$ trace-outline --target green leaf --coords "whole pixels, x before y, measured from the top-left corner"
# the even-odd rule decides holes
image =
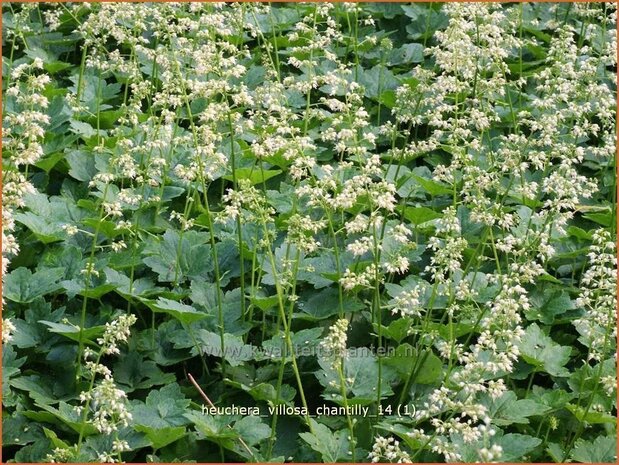
[[[75,133],[83,137],[85,140],[97,135],[98,131],[93,128],[90,124],[84,122],[78,121],[71,119],[70,124],[71,130]]]
[[[410,374],[414,371],[415,373],[411,380],[413,384],[432,384],[442,378],[443,370],[442,360],[430,351],[425,350],[420,353],[408,343],[398,345],[394,354],[384,359],[384,364],[395,368],[403,382],[409,379]]]
[[[57,200],[53,205],[47,200],[47,196],[43,194],[28,194],[23,197],[26,199],[26,205],[34,211],[22,212],[18,212],[14,214],[15,220],[24,225],[34,234],[37,239],[46,244],[62,240],[66,237],[66,233],[62,230],[61,225],[62,220],[67,219],[67,212],[60,211],[62,207]],[[32,205],[36,201],[36,206]]]
[[[224,334],[224,344],[222,353],[221,339],[219,334],[204,330],[200,330],[196,336],[202,348],[203,352],[207,355],[223,358],[232,366],[238,366],[245,362],[254,358],[255,347],[253,346],[244,344],[241,338],[228,333]]]
[[[43,338],[36,322],[33,323],[22,320],[11,320],[16,328],[16,329],[12,337],[11,343],[17,347],[22,349],[25,348],[34,347],[39,343],[43,341],[44,337]]]
[[[29,303],[40,297],[54,292],[58,290],[63,286],[58,282],[64,275],[64,270],[60,268],[46,268],[33,273],[28,269],[24,267],[19,267],[4,277],[3,296],[7,299],[19,303]]]
[[[279,300],[278,296],[255,296],[250,298],[251,303],[257,306],[261,311],[266,311],[278,305]]]
[[[591,463],[616,463],[616,457],[617,439],[613,436],[599,436],[592,442],[581,439],[576,441],[574,449],[569,457],[576,462]]]
[[[48,454],[52,453],[52,446],[50,440],[46,438],[42,438],[34,442],[34,443],[21,448],[15,453],[15,461],[19,463],[37,463],[44,462]]]
[[[286,192],[282,182],[280,186],[280,191],[276,190],[267,190],[266,195],[267,201],[280,213],[288,213],[292,210],[294,202],[294,198],[290,192]]]
[[[441,4],[423,3],[414,3],[410,4],[402,4],[402,10],[411,20],[410,24],[406,26],[406,31],[410,37],[416,40],[423,39],[431,36],[436,30],[444,28],[448,22],[448,16],[440,8]]]
[[[259,440],[266,432],[264,425],[256,425],[253,419],[241,424],[240,432],[230,425],[236,420],[237,424],[240,421],[237,416],[220,415],[214,416],[191,412],[184,415],[195,425],[199,438],[208,439],[252,462],[256,461],[259,457],[257,451],[250,445],[244,442],[244,440],[239,434],[247,434],[249,441]],[[251,426],[258,429],[252,433]]]
[[[406,206],[402,208],[404,217],[411,222],[416,225],[422,224],[442,216],[441,214],[428,207],[414,207]]]
[[[520,343],[520,347],[522,358],[528,363],[554,376],[564,377],[571,374],[564,366],[569,360],[572,349],[555,343],[550,337],[544,334],[537,324],[533,323],[526,329],[524,337]]]
[[[383,326],[382,330],[385,337],[392,339],[399,344],[404,339],[409,335],[409,330],[413,321],[409,318],[398,318],[390,323],[388,327]],[[374,326],[375,331],[378,332],[378,326],[376,323]]]
[[[424,57],[423,55],[424,49],[422,44],[418,43],[408,43],[397,49],[393,49],[390,55],[389,61],[390,59],[391,64],[395,65],[413,63],[419,63],[423,62]]]
[[[80,338],[80,327],[64,323],[56,323],[52,321],[39,320],[39,322],[49,327],[49,332],[59,334],[72,340],[73,341],[79,342]],[[105,326],[94,326],[90,328],[84,328],[83,335],[86,341],[89,341],[94,344],[93,340],[102,335],[105,330]]]
[[[95,165],[95,159],[93,153],[85,150],[71,150],[66,155],[66,159],[70,167],[69,175],[78,180],[84,182],[90,181],[97,173],[97,169]]]
[[[55,74],[59,72],[69,68],[73,66],[72,64],[60,61],[48,61],[44,63],[44,69],[50,73]]]
[[[550,407],[544,405],[536,402],[530,399],[522,399],[518,400],[516,394],[512,391],[507,391],[498,398],[493,400],[487,397],[485,403],[488,407],[489,411],[489,416],[493,419],[493,423],[502,426],[513,424],[529,424],[528,416],[542,415],[550,410]]]
[[[136,431],[144,433],[152,445],[153,449],[158,450],[180,439],[186,435],[186,428],[181,426],[175,427],[154,428],[141,425],[134,425],[133,427]]]
[[[35,166],[42,169],[48,173],[62,160],[65,158],[65,154],[62,152],[56,152],[48,155],[36,162]]]
[[[605,227],[610,227],[613,221],[612,213],[592,213],[590,214],[583,215],[583,217],[599,224]]]
[[[53,407],[50,405],[39,405],[46,413],[51,414],[51,421],[58,420],[68,426],[74,431],[79,434],[83,430],[84,436],[98,434],[98,431],[92,424],[88,423],[83,424],[81,416],[77,414],[74,408],[70,405],[63,401],[59,401],[58,408]],[[31,412],[27,411],[23,414],[29,418],[31,417],[37,421],[41,421],[37,414],[39,412]]]
[[[3,347],[2,354],[2,383],[3,397],[6,397],[9,390],[9,379],[19,374],[21,366],[26,362],[26,357],[17,358],[17,354],[12,346],[8,345]]]
[[[564,313],[569,310],[576,308],[575,304],[570,298],[568,293],[562,290],[557,290],[549,294],[543,293],[532,294],[531,301],[533,305],[529,310],[525,312],[527,319],[532,320],[538,320],[546,324],[552,324],[556,316]]]
[[[348,389],[355,397],[348,402],[366,404],[375,401],[377,397],[377,384],[379,370],[377,357],[372,354],[368,348],[363,348],[348,349],[348,354],[344,360],[344,373]],[[320,357],[319,362],[322,370],[317,371],[315,375],[324,387],[323,397],[327,398],[332,401],[342,402],[341,393],[339,388],[340,382],[339,376],[333,367],[331,359]],[[381,380],[381,398],[387,397],[393,394],[390,384],[397,376],[393,370],[386,370],[384,365]]]
[[[291,334],[291,339],[294,352],[297,357],[314,355],[316,347],[320,343],[319,339],[323,331],[322,327],[301,330]],[[265,359],[274,360],[281,360],[282,356],[290,357],[290,352],[283,333],[275,334],[271,340],[262,341],[262,351],[256,355],[263,354]]]
[[[131,402],[131,412],[133,417],[132,424],[151,428],[155,430],[161,430],[171,427],[177,427],[186,425],[190,422],[185,415],[190,404],[190,400],[185,398],[180,389],[178,383],[172,383],[158,390],[150,391],[144,403],[140,401],[135,400]]]
[[[543,442],[541,439],[527,435],[510,433],[503,436],[497,440],[497,444],[501,446],[503,450],[501,461],[506,462],[520,462],[531,461],[524,459],[524,456],[532,451]]]
[[[12,415],[5,413],[4,412],[2,420],[2,443],[5,447],[15,445],[23,446],[33,442],[44,437],[41,425],[31,422],[21,413],[16,413]]]
[[[503,431],[499,429],[495,429],[495,435],[484,440],[473,442],[465,442],[460,434],[452,434],[451,437],[461,456],[460,461],[466,463],[479,462],[481,457],[479,451],[482,447],[489,448],[494,444],[502,448],[502,454],[500,458],[501,462],[530,462],[531,460],[525,456],[541,444],[542,440],[538,438],[521,434],[507,434],[503,435]]]
[[[132,297],[135,298],[143,297],[163,291],[162,287],[156,287],[153,281],[148,278],[139,278],[132,281],[128,276],[113,269],[109,268],[105,268],[104,271],[108,282],[115,286],[115,291],[122,296],[128,299]]]
[[[431,195],[436,196],[444,194],[453,194],[453,189],[438,182],[433,180],[424,178],[413,174],[413,178],[421,185],[423,189]]]
[[[80,295],[88,297],[88,298],[97,299],[115,289],[115,284],[111,283],[106,283],[104,276],[91,276],[91,285],[86,285],[86,277],[81,276],[71,280],[62,281],[61,283],[69,296],[72,297],[76,295]]]
[[[599,377],[616,376],[616,361],[611,358],[592,366],[588,363],[584,363],[578,368],[573,371],[568,381],[568,385],[574,393],[582,397],[591,396],[594,392],[598,392],[599,384],[597,380]]]
[[[565,462],[564,461],[565,450],[563,445],[557,443],[549,442],[546,451],[555,463]]]
[[[350,449],[348,437],[349,432],[345,430],[333,432],[326,426],[317,422],[310,418],[310,422],[314,433],[308,432],[298,434],[312,449],[320,454],[324,463],[334,463],[340,460],[349,460],[347,453]]]
[[[89,227],[93,230],[98,230],[100,235],[105,237],[109,239],[113,239],[117,236],[121,234],[121,232],[118,228],[116,222],[110,221],[102,220],[98,218],[86,218],[82,220],[82,224]]]
[[[207,317],[207,314],[198,311],[193,307],[167,298],[159,297],[157,301],[147,300],[149,299],[139,298],[142,302],[155,312],[166,313],[172,316],[180,321],[184,324],[189,324]]]
[[[593,236],[591,232],[583,230],[584,229],[574,226],[569,226],[566,230],[569,235],[583,240],[590,241],[592,240]]]
[[[261,441],[270,437],[271,429],[268,425],[264,424],[260,418],[256,416],[247,416],[235,422],[233,429],[235,430],[248,446],[253,446],[257,444]]]
[[[266,181],[282,173],[282,170],[261,170],[258,168],[255,167],[251,168],[236,168],[236,175],[238,180],[249,180],[251,185],[261,184]],[[231,175],[222,176],[224,179],[232,181],[234,177]]]
[[[26,391],[31,398],[38,404],[55,404],[56,402],[54,399],[55,396],[52,390],[52,386],[50,380],[37,375],[32,375],[28,376],[22,376],[14,378],[10,380],[10,385],[14,388],[21,390]]]
[[[386,90],[379,95],[378,101],[387,108],[391,109],[394,108],[395,104],[396,104],[397,98],[396,94],[394,90]]]
[[[383,17],[387,19],[392,19],[402,14],[402,10],[399,3],[368,3],[363,6],[376,17]]]
[[[376,100],[383,91],[395,89],[399,84],[399,78],[393,74],[393,72],[383,65],[377,65],[369,69],[365,69],[361,67],[357,67],[357,82],[363,86],[365,90],[365,96]]]
[[[175,319],[171,319],[160,324],[154,329],[149,329],[138,333],[136,338],[138,347],[148,353],[148,356],[160,366],[168,366],[173,365],[191,357],[189,350],[178,350],[174,348],[174,343],[172,339],[173,334],[181,328],[181,323]]]
[[[531,399],[548,407],[553,410],[557,410],[563,408],[571,399],[575,397],[575,393],[569,393],[562,389],[545,389],[539,386],[533,386],[530,397]]]
[[[339,279],[336,272],[337,266],[335,256],[332,252],[325,252],[318,256],[302,259],[299,268],[297,276],[297,281],[305,281],[313,284],[316,289],[324,288],[331,285]],[[276,273],[282,273],[285,268],[284,262],[288,257],[294,257],[296,250],[295,248],[289,250],[285,243],[275,249],[276,267]],[[273,274],[273,270],[268,260],[265,256],[262,260],[264,273],[262,281],[264,284],[275,285],[276,279]],[[341,254],[340,261],[341,269],[349,265],[345,254]]]
[[[151,268],[159,277],[159,281],[182,283],[188,278],[203,280],[210,278],[210,273],[213,269],[212,255],[210,249],[210,245],[206,244],[209,235],[193,231],[186,231],[182,236],[176,231],[169,229],[164,234],[162,240],[157,239],[148,243],[144,251],[144,255],[148,255],[143,259],[144,264]]]
[[[339,292],[337,288],[329,287],[319,291],[312,291],[303,294],[298,304],[299,309],[304,313],[294,315],[300,318],[315,320],[320,320],[328,318],[339,313]],[[350,296],[344,295],[342,304],[345,312],[350,313],[358,311],[365,307],[363,303],[356,298]]]
[[[174,374],[163,372],[153,361],[145,360],[139,351],[131,350],[126,353],[121,354],[114,366],[114,377],[116,382],[128,393],[138,389],[149,389],[156,385],[173,383],[176,379]]]
[[[286,403],[290,403],[294,398],[297,390],[286,384],[281,385],[279,395],[274,385],[267,383],[262,383],[255,385],[250,386],[236,381],[225,381],[229,385],[246,392],[256,401],[264,401],[269,402],[275,405]]]
[[[615,424],[617,421],[617,417],[609,414],[589,409],[587,412],[584,407],[572,404],[567,404],[566,407],[580,422],[585,422],[591,424]]]
[[[218,285],[212,282],[198,281],[192,281],[190,298],[199,308],[203,308],[211,319],[210,324],[204,324],[205,328],[214,331],[218,331],[218,321],[219,305],[216,293],[221,292]],[[226,332],[237,335],[244,334],[248,328],[248,324],[241,321],[242,312],[241,297],[241,292],[240,288],[236,288],[224,293],[222,301],[222,308],[224,328]]]
[[[194,424],[200,437],[206,438],[225,445],[231,446],[230,439],[235,439],[239,437],[238,432],[228,427],[230,424],[230,416],[225,415],[217,416],[213,416],[205,414],[190,412],[192,413],[185,413],[185,417],[192,423]]]
[[[56,433],[44,427],[43,426],[43,431],[46,437],[51,441],[55,448],[67,449],[69,446],[66,442],[59,439]]]
[[[96,462],[102,459],[99,458],[100,451],[110,451],[113,447],[113,441],[116,439],[127,442],[129,450],[122,455],[127,455],[132,451],[151,446],[151,443],[144,434],[135,431],[131,428],[120,428],[117,434],[113,434],[107,435],[103,434],[93,435],[85,439],[83,443],[81,453],[75,459],[76,462],[84,463],[87,462]]]
[[[376,429],[384,431],[389,435],[395,435],[399,436],[402,441],[412,449],[421,449],[423,446],[423,441],[420,439],[412,438],[410,435],[410,425],[406,424],[398,423],[394,422],[390,419],[385,421],[379,421],[376,425]]]

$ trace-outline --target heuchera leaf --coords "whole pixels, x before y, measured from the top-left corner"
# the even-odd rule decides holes
[[[185,415],[190,404],[190,400],[185,398],[180,389],[178,383],[172,383],[158,390],[150,391],[144,403],[137,401],[131,402],[131,410],[133,417],[133,424],[148,427],[156,430],[187,425],[189,422]]]
[[[599,436],[593,441],[588,441],[581,439],[577,441],[570,457],[574,461],[586,463],[616,463],[617,455],[616,457],[617,438],[612,436]]]
[[[185,324],[188,324],[205,318],[209,315],[198,311],[193,307],[167,298],[159,297],[157,301],[154,301],[146,299],[139,299],[152,310],[155,312],[167,313]]]
[[[518,399],[516,395],[513,391],[507,391],[500,397],[496,399],[486,401],[489,408],[489,414],[495,424],[502,426],[509,425],[514,423],[525,424],[529,423],[528,417],[542,415],[550,410],[550,407],[544,405],[529,399]]]
[[[313,433],[307,432],[298,434],[312,449],[319,453],[324,463],[334,463],[344,459],[348,459],[347,453],[349,450],[348,431],[339,431],[333,432],[326,426],[310,419],[312,425]]]
[[[558,376],[562,377],[570,375],[570,372],[563,366],[569,361],[571,348],[562,346],[554,342],[550,337],[545,335],[537,324],[533,323],[526,329],[525,334],[520,344],[521,355],[524,360],[538,368],[554,376]]]
[[[28,268],[20,267],[8,274],[4,279],[3,292],[3,297],[9,300],[20,303],[29,303],[40,297],[54,292],[58,290],[62,287],[58,281],[64,276],[64,270],[60,268],[47,268],[32,273]]]

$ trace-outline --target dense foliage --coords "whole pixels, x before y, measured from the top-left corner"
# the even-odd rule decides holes
[[[616,173],[616,3],[553,4],[255,3],[23,4],[3,2],[3,156],[3,344],[2,427],[4,461],[157,461],[430,462],[445,461],[614,462],[616,447]]]

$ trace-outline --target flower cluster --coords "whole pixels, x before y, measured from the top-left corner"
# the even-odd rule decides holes
[[[593,233],[593,244],[588,255],[590,265],[583,275],[581,281],[581,294],[575,303],[586,310],[584,316],[572,322],[582,337],[582,341],[589,349],[588,358],[599,362],[614,355],[616,343],[617,275],[616,271],[617,267],[616,246],[614,240],[606,230],[598,230]]]
[[[130,334],[130,328],[138,319],[132,314],[123,314],[111,322],[106,323],[103,337],[98,339],[97,342],[100,346],[103,354],[118,354],[119,350],[117,344],[120,342],[126,342]]]
[[[26,176],[18,168],[35,164],[43,155],[43,141],[45,134],[45,128],[50,122],[50,118],[45,112],[50,102],[43,92],[50,80],[50,76],[43,72],[43,60],[37,57],[28,63],[22,63],[13,69],[7,82],[6,97],[12,104],[12,110],[4,112],[3,129],[2,229],[2,274],[5,275],[12,256],[19,252],[19,245],[12,232],[16,229],[14,213],[25,206],[24,195],[36,191]]]
[[[12,339],[13,334],[16,329],[15,325],[11,321],[11,320],[7,318],[8,319],[2,319],[2,343],[4,344],[8,344]]]
[[[79,396],[82,403],[89,403],[93,411],[93,418],[88,421],[101,433],[108,435],[118,430],[119,426],[127,426],[132,417],[127,409],[126,402],[127,395],[123,390],[118,389],[114,381],[107,373],[105,378],[97,384],[91,392],[84,392]]]
[[[411,463],[411,459],[408,453],[400,448],[399,441],[392,437],[386,438],[382,436],[377,436],[373,445],[372,450],[368,456],[372,463],[377,463],[384,459],[385,460],[391,463]]]
[[[349,324],[349,321],[345,319],[339,319],[329,329],[328,335],[322,340],[320,344],[323,350],[328,356],[328,357],[333,359],[335,364],[339,364],[341,359],[346,356],[347,348],[347,332]]]

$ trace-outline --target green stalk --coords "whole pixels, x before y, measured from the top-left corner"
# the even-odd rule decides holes
[[[282,353],[282,359],[280,365],[276,387],[276,399],[278,403],[280,401],[281,389],[283,381],[283,376],[286,363],[286,355]],[[271,458],[272,449],[275,441],[275,435],[278,416],[276,412],[273,416],[271,424],[271,435],[269,438],[269,443],[267,451],[267,459]],[[300,259],[300,252],[297,250],[296,256],[294,262],[295,262],[293,274],[293,282],[291,287],[293,292],[294,292],[298,275]],[[294,300],[291,300],[289,308],[289,317],[287,323],[288,329],[291,325],[294,305]]]
[[[344,373],[345,367],[344,360],[343,358],[338,361],[340,362],[337,366],[337,372],[339,377],[340,385],[340,391],[342,398],[343,405],[345,409],[346,414],[345,414],[348,427],[350,435],[350,453],[353,463],[356,462],[356,451],[355,453],[356,445],[356,439],[354,433],[354,425],[349,412],[349,406],[347,397],[347,393],[346,382]]]
[[[245,275],[243,251],[243,241],[241,219],[239,214],[236,218],[236,223],[238,246],[241,278],[240,276],[241,301],[242,317],[245,320],[246,314]],[[231,162],[233,182],[233,187],[235,190],[238,188],[236,167],[236,163],[234,141],[234,130],[230,111],[228,114],[228,123],[230,134],[230,144]]]
[[[224,334],[225,334],[222,299],[222,292],[220,284],[221,280],[219,265],[210,207],[209,205],[206,181],[203,175],[204,171],[202,160],[198,157],[198,163],[200,176],[199,177],[202,189],[205,214],[209,233],[209,237],[214,264],[214,271],[217,288],[216,296],[218,311],[218,327],[220,339],[220,346],[222,357],[222,361],[221,365],[222,371],[222,376],[226,377],[226,365],[224,356],[226,352]],[[191,109],[182,75],[178,61],[176,62],[179,77],[179,81],[183,93],[185,106],[187,112],[195,146],[198,147],[199,143]]]
[[[89,396],[83,409],[81,417],[80,428],[77,445],[76,454],[78,458],[81,450],[81,446],[83,441],[86,422],[87,424],[88,413],[90,406],[91,401],[90,398],[90,394],[92,391],[96,378],[96,373],[92,373],[92,375],[89,384],[88,392]],[[97,366],[100,362],[101,358],[103,354],[103,350],[100,350],[95,363]],[[81,366],[81,359],[80,364]]]
[[[284,294],[280,281],[279,283],[277,268],[270,243],[267,248],[267,253],[274,278],[278,302],[279,315],[284,328],[286,345],[291,357],[292,365],[303,407],[306,411],[305,420],[311,432],[314,433],[312,425],[310,421],[308,405],[306,399],[302,382],[290,333],[290,328],[286,318],[284,306]],[[261,217],[261,221],[265,237],[268,238],[269,233],[266,227],[267,222],[266,218]]]
[[[80,323],[80,328],[78,340],[78,351],[76,361],[76,365],[77,369],[76,374],[76,381],[78,380],[81,374],[81,364],[84,348],[84,332],[86,321],[86,315],[88,299],[88,292],[90,287],[92,271],[94,264],[95,251],[102,222],[105,217],[103,214],[104,207],[103,206],[106,200],[109,186],[107,183],[104,190],[103,196],[99,210],[99,220],[95,229],[88,262],[86,270],[87,270],[84,280],[84,294],[82,304]]]

